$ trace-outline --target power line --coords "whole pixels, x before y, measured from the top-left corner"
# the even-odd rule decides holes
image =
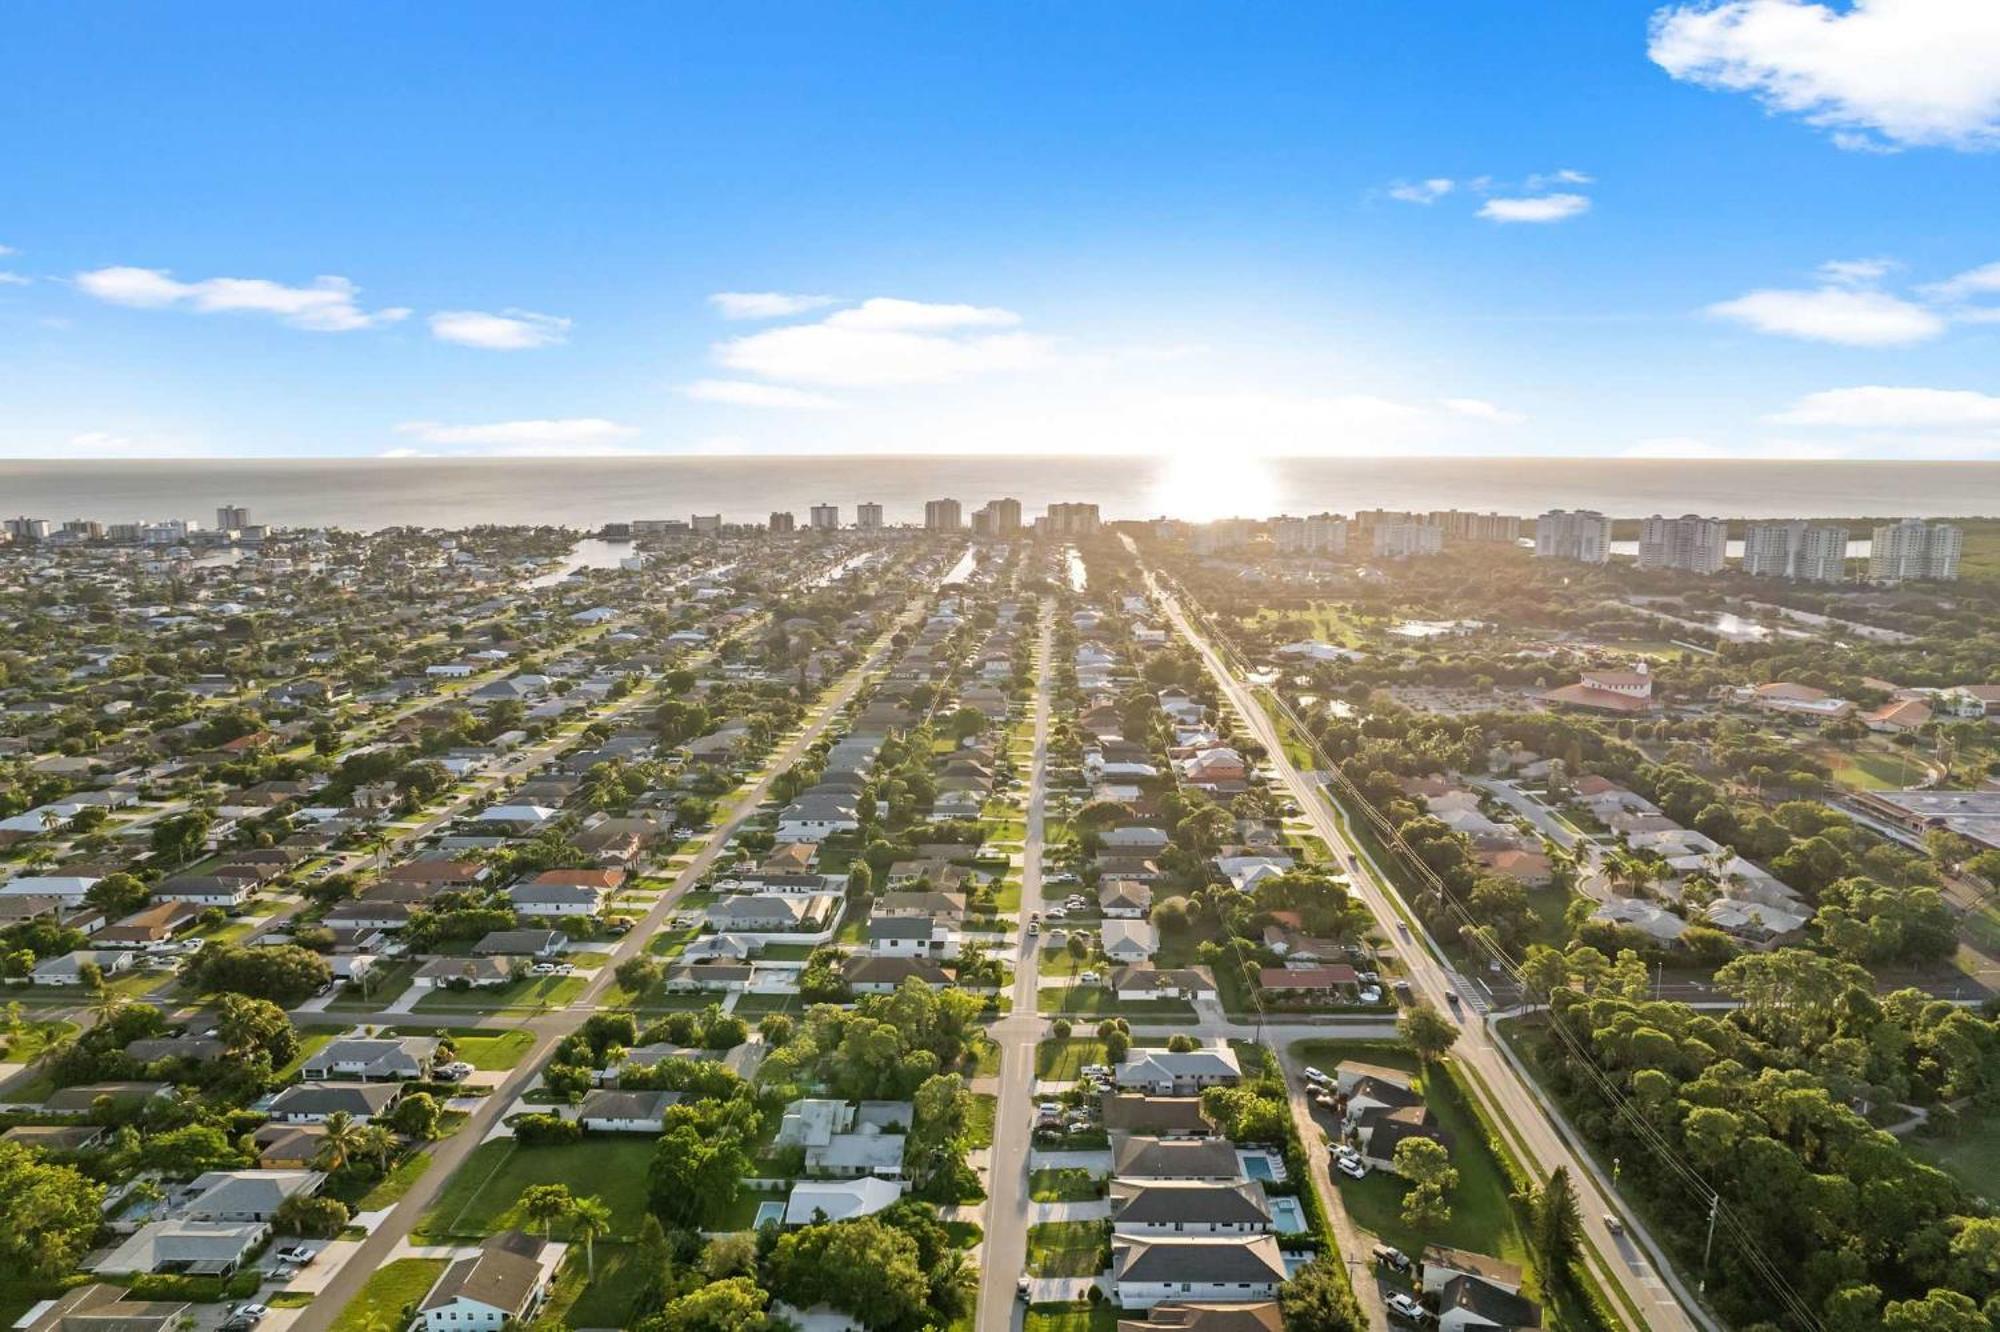
[[[1639,1139],[1737,1239],[1742,1256],[1764,1281],[1786,1314],[1808,1331],[1824,1329],[1822,1321],[1757,1242],[1755,1234],[1693,1165],[1685,1160],[1618,1088],[1585,1044],[1558,1018],[1548,1025],[1586,1077]],[[1526,990],[1531,989],[1517,962],[1490,936],[1446,882],[1407,844],[1393,824],[1358,790],[1287,701],[1273,689],[1271,696],[1281,714],[1300,735],[1322,770],[1375,831],[1436,894],[1449,911],[1466,927],[1462,935]],[[1213,618],[1197,604],[1196,612],[1214,636]]]

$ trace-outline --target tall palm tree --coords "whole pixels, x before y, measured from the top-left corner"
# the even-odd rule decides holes
[[[325,1131],[318,1159],[330,1170],[336,1170],[346,1163],[362,1144],[364,1126],[356,1122],[348,1111],[336,1111],[329,1115],[324,1125]]]
[[[586,1246],[587,1275],[594,1280],[594,1240],[609,1232],[612,1219],[610,1208],[596,1196],[590,1195],[575,1199],[568,1214],[573,1238],[582,1238]]]

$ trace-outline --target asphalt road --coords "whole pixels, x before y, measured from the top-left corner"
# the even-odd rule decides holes
[[[1030,1198],[1027,1181],[1032,1129],[1028,1108],[1034,1084],[1035,1048],[1047,1024],[1038,1012],[1038,949],[1024,932],[1029,914],[1040,910],[1046,791],[1045,776],[1050,716],[1053,599],[1043,599],[1040,618],[1031,777],[1022,856],[1019,937],[1023,944],[1016,964],[1012,1011],[988,1032],[1000,1047],[1000,1076],[994,1145],[991,1149],[977,1318],[978,1332],[1013,1332],[1025,1312],[1015,1293],[1025,1267]]]
[[[1455,978],[1431,950],[1399,943],[1398,951],[1414,990],[1460,1024],[1460,1036],[1452,1055],[1476,1077],[1472,1079],[1495,1120],[1512,1127],[1541,1175],[1565,1165],[1576,1187],[1588,1241],[1603,1260],[1602,1270],[1621,1287],[1652,1332],[1688,1332],[1697,1327],[1714,1330],[1715,1324],[1700,1312],[1641,1225],[1613,1202],[1611,1187],[1587,1153],[1577,1150],[1554,1128],[1558,1113],[1517,1069],[1480,1020],[1452,1009],[1445,996],[1455,992]],[[1147,583],[1177,630],[1197,651],[1222,692],[1269,755],[1269,761],[1348,876],[1356,892],[1393,940],[1406,937],[1397,927],[1403,918],[1344,833],[1325,794],[1290,762],[1278,732],[1259,701],[1147,570]],[[1624,1234],[1614,1234],[1603,1221],[1610,1214],[1625,1216]]]

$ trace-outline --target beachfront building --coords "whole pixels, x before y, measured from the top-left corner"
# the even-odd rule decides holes
[[[1535,522],[1535,555],[1539,558],[1561,559],[1590,564],[1606,564],[1610,557],[1611,520],[1602,513],[1584,510],[1570,511],[1555,509],[1542,514]]]
[[[960,531],[963,525],[961,506],[957,499],[944,498],[927,501],[925,507],[925,529],[931,531]]]
[[[1868,576],[1875,581],[1899,581],[1915,579],[1948,580],[1958,578],[1964,531],[1955,525],[1906,518],[1896,523],[1874,527]]]
[[[1637,565],[1643,570],[1670,570],[1706,574],[1719,573],[1724,567],[1727,545],[1727,524],[1721,519],[1688,514],[1674,519],[1654,514],[1642,521]]]
[[[1301,518],[1281,516],[1273,521],[1273,536],[1279,553],[1338,555],[1345,553],[1347,545],[1347,524],[1346,519],[1328,512]]]
[[[1845,581],[1848,534],[1846,527],[1811,524],[1799,519],[1794,521],[1751,523],[1746,530],[1742,566],[1744,572],[1753,576],[1820,582]]]

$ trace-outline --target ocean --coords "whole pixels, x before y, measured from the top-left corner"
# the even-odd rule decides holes
[[[803,526],[811,504],[833,503],[850,523],[857,502],[879,502],[891,523],[920,521],[926,499],[959,498],[967,512],[995,496],[1018,497],[1031,516],[1052,501],[1095,501],[1107,519],[1253,517],[1376,508],[1490,510],[1531,515],[1550,507],[1592,508],[1620,517],[1694,512],[1725,517],[2000,516],[2000,462],[1918,462],[1405,458],[808,456],[671,458],[0,461],[0,514],[110,522],[186,518],[209,524],[219,504],[246,505],[257,524],[372,529],[395,525],[549,524],[591,529],[610,521],[720,513],[726,521],[762,522],[772,510],[791,510]]]

